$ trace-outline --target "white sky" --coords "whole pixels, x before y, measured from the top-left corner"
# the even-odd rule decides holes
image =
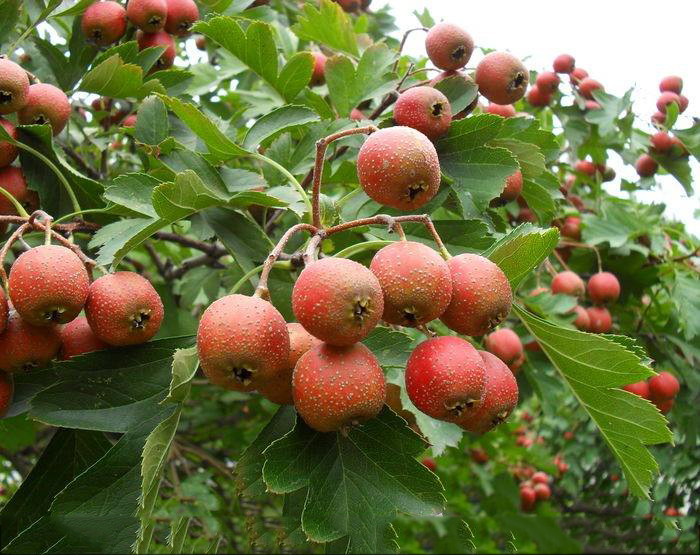
[[[460,25],[472,35],[476,44],[491,48],[506,49],[526,60],[526,67],[539,71],[551,68],[552,61],[558,54],[569,53],[575,57],[577,66],[586,69],[592,77],[604,84],[607,92],[620,96],[634,85],[634,111],[645,119],[637,124],[650,133],[653,129],[649,121],[659,94],[658,84],[662,77],[673,74],[680,75],[684,81],[683,94],[690,99],[689,107],[679,119],[677,127],[684,128],[692,126],[691,115],[700,115],[700,73],[698,69],[698,23],[700,19],[700,3],[696,0],[677,0],[668,6],[662,2],[645,0],[588,0],[584,3],[564,2],[560,0],[536,0],[528,4],[521,1],[479,2],[468,0],[373,0],[372,7],[391,6],[399,27],[403,30],[417,26],[418,22],[413,13],[427,7],[436,21],[444,20]],[[697,192],[690,200],[672,176],[658,177],[660,190],[637,193],[637,198],[646,202],[666,202],[668,217],[682,220],[695,235],[700,236],[700,219],[695,219],[694,211],[700,208],[700,196]],[[634,168],[624,166],[615,154],[611,162],[619,177],[606,187],[612,193],[618,193],[620,176],[632,181],[637,179]],[[424,34],[416,32],[409,37],[406,50],[412,54],[424,54]],[[699,165],[691,158],[695,181],[700,175]],[[468,65],[473,68],[479,57],[476,53]]]

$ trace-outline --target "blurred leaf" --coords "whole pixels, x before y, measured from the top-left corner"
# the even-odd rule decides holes
[[[296,24],[291,27],[294,33],[302,39],[326,45],[334,50],[339,50],[354,56],[359,55],[356,39],[350,18],[342,9],[339,4],[331,2],[331,0],[321,0],[320,8],[316,8],[312,3],[304,3],[303,14],[299,16]]]

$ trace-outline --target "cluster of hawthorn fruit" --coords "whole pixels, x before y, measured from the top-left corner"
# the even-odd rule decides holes
[[[497,265],[476,253],[450,256],[427,215],[388,216],[382,215],[325,228],[321,226],[319,211],[321,178],[327,144],[351,134],[369,134],[357,156],[359,183],[368,196],[381,204],[405,211],[418,209],[434,197],[440,187],[440,165],[433,141],[447,133],[453,117],[448,99],[433,86],[439,79],[428,85],[411,87],[399,95],[394,110],[395,126],[377,130],[373,125],[340,132],[319,141],[313,179],[313,224],[298,224],[287,231],[268,258],[253,297],[233,293],[212,303],[201,317],[197,341],[201,367],[212,383],[237,391],[256,391],[274,402],[293,404],[307,425],[320,432],[341,431],[377,415],[387,398],[387,384],[377,358],[362,342],[382,319],[388,324],[422,329],[430,337],[413,349],[405,369],[405,385],[409,398],[419,410],[438,420],[454,423],[471,432],[483,434],[508,417],[518,402],[518,386],[513,373],[499,357],[487,351],[478,351],[469,341],[455,336],[434,337],[425,326],[437,318],[456,333],[474,337],[485,335],[506,318],[511,310],[512,294],[508,279]],[[304,254],[305,265],[292,290],[292,308],[298,322],[289,324],[266,299],[268,272],[291,236],[302,231],[313,235]],[[369,268],[350,260],[332,257],[315,259],[322,239],[351,228],[371,224],[387,226],[401,237],[375,254]],[[528,72],[517,58],[505,52],[492,52],[479,63],[474,76],[481,93],[494,102],[515,102],[525,94]],[[475,49],[472,37],[456,25],[441,23],[428,30],[425,50],[435,66],[444,71],[441,78],[461,74]],[[440,250],[406,239],[400,224],[406,222],[424,223]]]

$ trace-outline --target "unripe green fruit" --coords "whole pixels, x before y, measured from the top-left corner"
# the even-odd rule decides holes
[[[166,0],[129,0],[127,5],[126,14],[129,20],[142,31],[149,33],[154,33],[162,29],[166,23],[167,15],[167,4]]]
[[[377,324],[381,317],[384,309],[384,302],[380,283],[371,271],[359,263],[345,259],[328,257],[312,263],[304,269],[295,283],[292,294],[292,308],[297,319],[309,333],[329,344],[343,346],[351,345],[365,338]]]
[[[286,325],[289,335],[290,351],[287,364],[285,366],[284,371],[271,379],[263,383],[258,389],[259,393],[274,403],[292,405],[293,399],[292,378],[294,369],[301,356],[314,347],[322,345],[322,341],[309,334],[300,323],[290,323]]]
[[[16,311],[11,311],[8,318],[7,327],[4,333],[0,334],[0,370],[12,373],[26,371],[47,366],[57,355],[61,346],[60,334],[58,326],[46,326],[38,327],[25,322]]]
[[[496,356],[506,364],[513,372],[517,371],[524,361],[524,354],[523,345],[519,337],[513,330],[506,328],[502,328],[486,336],[484,343],[488,351]]]
[[[486,107],[485,112],[490,114],[499,115],[505,118],[514,117],[516,114],[516,110],[512,104],[503,105],[494,103],[491,103]]]
[[[435,140],[448,132],[452,119],[451,106],[446,96],[438,90],[427,86],[411,87],[400,95],[395,105],[394,118],[397,124],[418,130],[432,140]]]
[[[18,151],[17,147],[8,141],[0,139],[0,168],[4,168],[10,165],[18,156]],[[14,140],[18,140],[18,133],[14,125],[9,121],[3,118],[0,118],[0,126],[2,126],[6,133],[10,135]]]
[[[0,419],[4,416],[11,405],[14,391],[13,377],[6,372],[0,371]]]
[[[84,307],[90,287],[90,279],[84,264],[74,252],[66,247],[54,245],[41,245],[22,253],[12,266],[9,277],[9,297],[15,309],[26,322],[36,326],[43,326],[66,323],[75,319]]]
[[[561,54],[555,58],[553,64],[553,68],[556,73],[571,73],[575,68],[575,60],[573,56],[566,54]]]
[[[458,337],[444,336],[426,340],[415,348],[408,360],[405,372],[405,382],[407,394],[415,406],[422,412],[436,419],[449,422],[458,423],[467,415],[476,412],[485,387],[485,365],[477,350],[468,342]]]
[[[609,272],[599,272],[590,277],[588,284],[588,293],[592,301],[597,304],[601,304],[616,301],[620,295],[620,284],[615,275]]]
[[[603,307],[594,306],[587,309],[590,321],[590,331],[594,333],[608,333],[612,328],[612,317],[609,311]]]
[[[604,89],[603,85],[599,82],[591,78],[587,77],[578,82],[578,89],[580,94],[585,98],[590,100],[594,100],[592,93],[596,90],[600,90],[603,91]]]
[[[449,328],[459,333],[472,336],[479,336],[489,332],[506,318],[511,310],[512,300],[512,293],[508,279],[500,268],[488,259],[474,254],[466,253],[451,258],[448,262],[452,278],[453,288],[452,300],[441,319]]]
[[[434,65],[439,68],[445,70],[456,70],[466,66],[474,50],[474,42],[470,34],[458,26],[450,23],[443,22],[437,24],[430,29],[426,36],[425,42],[425,46],[428,56]]]
[[[196,4],[193,0],[167,0],[167,16],[164,30],[171,34],[179,36],[184,36],[188,35],[192,26],[200,18],[199,10]]]
[[[420,243],[409,241],[398,241],[383,248],[375,254],[369,268],[379,280],[384,297],[384,305],[383,320],[391,324],[413,327],[425,324],[441,316],[449,304],[452,296],[452,281],[448,265],[436,251]]]
[[[143,50],[147,48],[161,46],[167,47],[165,49],[154,65],[152,71],[168,69],[173,65],[176,54],[175,44],[171,36],[167,33],[163,31],[159,31],[152,33],[145,33],[139,30],[136,36],[139,50]]]
[[[439,188],[441,179],[439,160],[434,145],[425,135],[411,128],[399,126],[379,130],[370,135],[360,149],[357,161],[357,166],[360,183],[367,195],[380,204],[403,210],[413,210],[422,206],[435,196]]]
[[[508,52],[493,52],[486,55],[477,66],[475,74],[475,80],[479,87],[479,92],[490,101],[500,104],[512,104],[524,96],[529,80],[528,72],[520,60]]]
[[[582,279],[574,272],[568,270],[556,274],[552,280],[551,287],[552,294],[564,294],[579,297],[583,297],[585,293],[585,285]]]
[[[681,94],[683,86],[683,81],[681,77],[675,76],[669,76],[662,79],[660,83],[659,88],[660,92],[667,92],[667,91],[675,93],[679,95]]]
[[[27,184],[21,169],[17,167],[10,166],[0,170],[0,186],[14,196],[15,198],[26,210],[30,214],[39,208],[39,198],[36,192],[28,189]],[[0,194],[0,215],[15,215],[16,211],[14,205],[4,196]]]
[[[505,202],[513,201],[519,197],[522,191],[523,185],[523,177],[520,169],[513,174],[506,178],[505,185],[500,197]]]
[[[309,427],[320,432],[346,431],[348,427],[356,425],[375,417],[382,409],[386,396],[386,381],[382,370],[376,358],[369,349],[360,343],[345,347],[340,347],[324,344],[312,348],[299,359],[293,374],[293,392],[294,404],[299,414]]]
[[[82,17],[81,24],[82,31],[89,41],[99,46],[105,46],[113,43],[119,40],[126,33],[126,10],[117,2],[108,0],[106,1],[99,1],[92,4],[87,8]]]
[[[475,434],[484,434],[505,421],[517,405],[519,392],[516,379],[511,371],[502,360],[489,352],[477,351],[483,361],[485,368],[485,386],[479,404],[474,412],[468,414],[458,423],[461,427]]]
[[[235,294],[223,297],[210,305],[202,315],[197,334],[197,344],[200,362],[203,371],[212,383],[227,389],[239,391],[253,391],[262,384],[283,374],[289,362],[290,350],[289,334],[284,319],[272,304],[259,298]]]
[[[163,304],[158,294],[149,281],[137,273],[122,271],[100,277],[91,284],[85,310],[86,316],[90,326],[99,339],[112,346],[126,346],[144,343],[149,340],[158,332],[164,316]]]
[[[9,310],[8,302],[3,289],[0,286],[0,335],[4,332],[7,326],[7,322],[8,318]]]
[[[60,360],[67,360],[75,356],[89,353],[109,348],[109,346],[98,338],[94,333],[89,325],[87,318],[83,316],[80,316],[71,322],[63,326],[60,331],[62,346],[60,356]]]
[[[310,82],[310,86],[317,86],[321,85],[325,83],[325,65],[327,61],[327,57],[321,52],[313,51],[312,54],[314,58],[314,63],[312,75]]]
[[[22,67],[8,59],[4,58],[0,58],[0,115],[16,112],[22,108],[26,103],[30,85],[28,76]]]
[[[30,86],[25,106],[18,113],[18,121],[23,125],[34,124],[41,125],[46,124],[50,124],[54,135],[58,135],[64,128],[70,116],[71,110],[71,106],[67,96],[62,90],[52,85],[44,83],[38,83]]]

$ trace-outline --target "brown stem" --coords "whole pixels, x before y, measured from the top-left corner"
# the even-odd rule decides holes
[[[569,268],[565,262],[559,254],[556,250],[556,249],[552,251],[552,253],[559,262],[564,269],[568,271],[569,271]]]
[[[80,168],[87,175],[94,180],[98,180],[101,179],[101,175],[86,163],[84,159],[73,149],[66,145],[61,145],[64,151]]]
[[[313,188],[312,199],[313,225],[318,228],[321,228],[320,208],[320,193],[322,177],[326,151],[329,144],[347,136],[359,134],[370,134],[378,130],[375,126],[371,125],[370,126],[360,127],[337,132],[319,140],[316,144],[316,158],[313,173]]]
[[[403,36],[397,53],[397,58],[391,71],[396,71],[400,58],[402,52],[408,37],[411,33],[417,31],[422,31],[427,32],[430,30],[424,27],[416,27],[418,28],[413,28],[406,31]]]
[[[566,247],[584,248],[589,249],[594,251],[596,255],[598,267],[598,271],[602,273],[602,262],[600,254],[599,249],[593,245],[590,245],[585,243],[570,241],[562,241],[559,245]]]
[[[4,261],[9,250],[14,242],[19,238],[20,238],[25,231],[31,227],[28,223],[24,223],[19,226],[6,242],[0,251],[0,276],[6,290],[8,287],[8,277],[4,268]]]
[[[270,296],[267,284],[273,264],[277,261],[286,245],[293,235],[304,230],[314,235],[320,231],[317,227],[310,224],[300,223],[288,229],[268,256],[263,266],[260,276],[258,284],[255,291],[254,296],[266,299]]]
[[[545,267],[549,274],[553,277],[557,275],[557,272],[549,260],[550,259],[545,259],[544,263]]]
[[[316,252],[320,245],[323,240],[326,236],[325,232],[320,231],[312,237],[302,257],[305,267],[308,266],[315,261],[316,257]]]
[[[201,459],[208,462],[222,474],[227,477],[232,477],[232,472],[223,461],[221,461],[203,449],[195,445],[178,438],[177,444],[181,450],[186,451],[195,455]]]

